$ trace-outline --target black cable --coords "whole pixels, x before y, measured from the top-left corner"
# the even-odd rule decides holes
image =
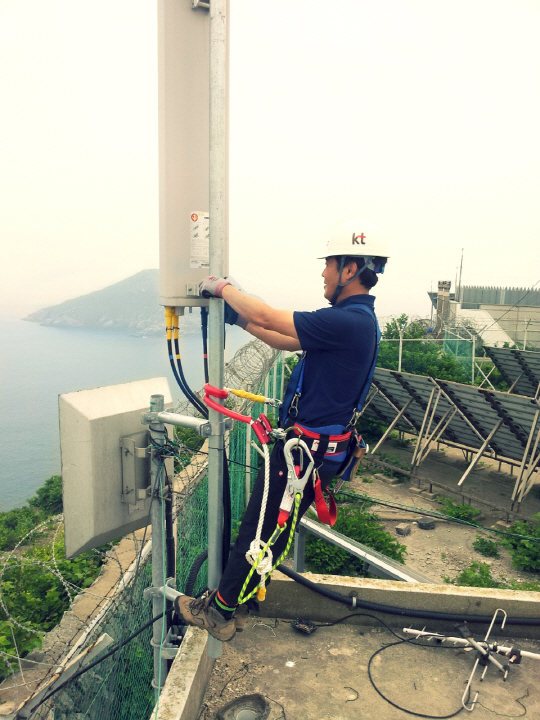
[[[411,644],[422,647],[428,647],[417,643],[411,643],[412,638],[405,638],[384,646],[380,648],[372,654],[368,662],[367,670],[369,679],[376,692],[388,703],[397,709],[408,714],[419,717],[439,720],[443,720],[454,717],[463,711],[463,706],[456,711],[450,714],[442,716],[436,716],[415,712],[398,705],[385,696],[376,685],[371,674],[371,665],[374,659],[378,654],[391,647],[405,643]],[[446,649],[457,649],[446,646]]]
[[[362,608],[384,613],[409,617],[456,622],[463,622],[489,624],[492,620],[492,616],[480,616],[420,610],[409,608],[397,607],[365,601],[357,598],[347,596],[328,589],[313,582],[281,563],[276,569],[297,582],[329,599],[354,607]],[[540,618],[512,618],[508,617],[505,624],[540,626]]]
[[[201,400],[193,392],[188,385],[184,375],[180,355],[178,338],[174,338],[175,354],[173,356],[172,343],[172,339],[167,339],[170,363],[176,380],[183,394],[199,413],[206,419],[208,418],[208,410]]]
[[[168,497],[162,500],[165,504],[165,523],[166,535],[165,539],[166,549],[166,574],[167,578],[172,578],[176,577],[175,546],[173,511],[173,504],[171,495],[169,491]],[[169,612],[173,607],[172,601],[166,599],[166,607],[167,619],[170,620]],[[165,466],[164,467],[166,479],[166,488],[170,490],[172,489]],[[170,627],[170,623],[167,623],[167,631]]]
[[[222,547],[222,571],[224,571],[228,561],[231,541],[232,523],[231,491],[229,470],[226,449],[223,454],[223,486],[222,490],[223,510],[223,524]]]
[[[64,687],[74,681],[121,649],[132,640],[157,621],[169,612],[169,610],[154,617],[133,633],[115,646],[104,655],[83,668],[54,689],[40,701],[38,705],[31,711],[32,714],[43,704]],[[19,713],[19,717],[25,717]]]
[[[438,513],[436,511],[426,510],[419,508],[415,509],[410,507],[391,503],[367,496],[359,495],[351,491],[346,491],[340,490],[335,496],[343,495],[369,502],[375,505],[380,505],[389,507],[406,512],[425,515],[437,519],[464,525],[478,530],[500,535],[507,537],[514,537],[518,539],[530,540],[531,542],[540,543],[540,538],[536,538],[491,528],[487,528],[481,525],[476,525],[468,521]]]
[[[203,359],[204,373],[205,383],[209,383],[208,355],[208,307],[201,307],[201,327],[203,346]]]

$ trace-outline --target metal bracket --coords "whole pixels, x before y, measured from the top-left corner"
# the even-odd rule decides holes
[[[178,597],[184,594],[176,590],[175,587],[176,582],[174,578],[168,578],[165,586],[158,587],[156,586],[150,586],[143,591],[143,600],[147,601],[155,598],[160,599],[164,597],[168,600],[173,601]]]
[[[202,0],[192,0],[192,9],[196,9],[199,7],[205,9],[210,9],[210,2],[206,2]]]

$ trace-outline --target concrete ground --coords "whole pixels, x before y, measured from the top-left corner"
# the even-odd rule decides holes
[[[291,628],[290,622],[260,617],[249,621],[248,628],[223,647],[223,656],[217,660],[200,711],[199,720],[211,720],[219,708],[242,695],[258,692],[266,696],[271,707],[268,720],[397,720],[409,716],[385,701],[371,685],[368,675],[368,663],[374,652],[398,639],[383,627],[358,626],[349,622],[328,627],[320,627],[311,635],[302,635]],[[431,644],[415,647],[408,643],[402,643],[381,652],[371,662],[371,674],[380,691],[394,703],[424,717],[447,717],[461,708],[461,698],[474,663],[474,652],[456,648],[445,649]],[[480,720],[502,716],[540,718],[539,660],[524,659],[520,665],[511,667],[508,680],[503,683],[501,674],[491,665],[482,684],[478,670],[471,687],[480,693],[473,717]],[[517,645],[524,650],[540,653],[540,641],[497,639],[502,644]],[[504,664],[506,659],[497,656]]]

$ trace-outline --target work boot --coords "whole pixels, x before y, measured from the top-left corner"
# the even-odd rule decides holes
[[[259,603],[251,599],[236,608],[235,621],[237,632],[242,632],[246,627],[250,616],[257,615],[259,614]]]
[[[206,592],[200,599],[193,598],[186,595],[177,596],[174,601],[174,608],[179,617],[183,619],[186,624],[195,626],[206,630],[215,638],[222,641],[228,641],[232,639],[236,632],[235,620],[233,616],[227,621],[216,608],[210,604],[217,591],[215,590],[211,593]]]

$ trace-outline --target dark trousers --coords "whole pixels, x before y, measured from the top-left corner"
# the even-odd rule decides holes
[[[239,530],[238,538],[230,553],[229,559],[218,588],[219,595],[229,607],[233,607],[238,603],[238,599],[245,581],[252,567],[246,559],[245,555],[256,535],[264,489],[264,464],[259,471],[248,506]],[[266,543],[276,528],[281,500],[286,487],[287,471],[282,442],[276,442],[270,457],[270,486],[261,538]],[[287,546],[291,530],[292,512],[286,528],[271,547],[273,555],[273,564],[275,564]],[[298,522],[314,500],[314,489],[311,477],[306,483],[299,511]],[[261,576],[255,570],[244,593],[245,598],[260,582]],[[322,487],[325,488],[334,476],[334,471],[320,473]]]

